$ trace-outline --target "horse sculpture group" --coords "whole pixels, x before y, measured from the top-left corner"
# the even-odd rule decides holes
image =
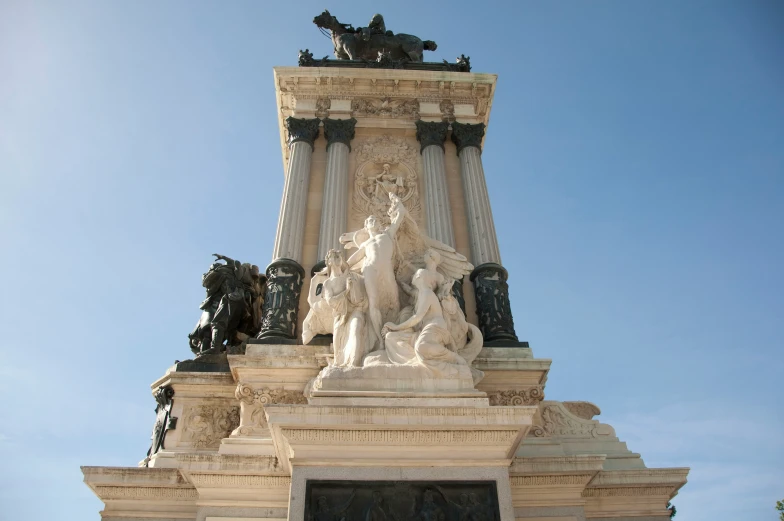
[[[382,16],[377,14],[373,18],[367,28],[356,29],[350,25],[341,23],[326,10],[312,21],[321,29],[329,31],[334,47],[334,54],[337,59],[377,61],[380,52],[395,61],[401,61],[423,62],[423,51],[435,51],[437,47],[436,42],[428,40],[424,41],[415,36],[401,33],[395,34],[385,28]]]

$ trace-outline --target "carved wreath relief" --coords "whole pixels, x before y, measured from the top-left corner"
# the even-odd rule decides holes
[[[358,167],[355,175],[353,199],[353,210],[362,216],[372,215],[385,225],[389,225],[390,218],[387,211],[390,203],[388,193],[398,196],[416,221],[421,221],[421,207],[416,167],[418,151],[403,140],[386,135],[360,143],[357,149],[357,161]]]
[[[190,407],[185,414],[186,422],[185,432],[183,434],[183,441],[189,441],[197,448],[214,448],[218,446],[223,438],[227,437],[240,424],[239,407],[220,404],[201,404]]]

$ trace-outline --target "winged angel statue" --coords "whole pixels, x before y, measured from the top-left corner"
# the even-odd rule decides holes
[[[389,192],[389,226],[383,228],[375,216],[368,217],[362,229],[341,235],[340,241],[347,250],[355,250],[346,261],[340,251],[332,250],[325,256],[326,267],[312,278],[309,299],[310,309],[303,326],[303,342],[308,344],[316,334],[333,334],[334,359],[331,367],[366,367],[384,365],[420,366],[425,368],[435,377],[450,377],[458,374],[458,366],[468,366],[476,383],[484,375],[470,366],[482,347],[482,336],[478,328],[467,321],[452,292],[454,282],[461,279],[473,269],[473,265],[453,248],[422,233],[398,196]]]

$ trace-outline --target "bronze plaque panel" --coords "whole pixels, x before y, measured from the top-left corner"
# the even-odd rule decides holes
[[[306,521],[500,521],[500,515],[496,485],[495,481],[354,481],[308,480],[306,484],[305,517]]]

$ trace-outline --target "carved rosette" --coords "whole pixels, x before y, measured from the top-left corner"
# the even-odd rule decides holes
[[[446,121],[438,122],[424,122],[420,120],[416,122],[416,139],[421,143],[420,151],[423,151],[427,146],[434,145],[439,146],[443,151],[449,125]]]
[[[327,148],[334,143],[342,143],[346,145],[351,149],[350,143],[354,139],[355,133],[355,126],[357,122],[356,118],[346,119],[328,119],[324,119],[324,132],[327,143]]]
[[[518,342],[517,336],[515,332],[509,297],[509,290],[507,282],[508,272],[501,266],[494,263],[485,263],[475,268],[470,277],[475,289],[476,309],[478,320],[485,342],[502,341]]]
[[[356,98],[352,100],[351,108],[353,116],[358,116],[390,118],[404,118],[419,119],[419,101],[411,99],[398,99],[387,97],[383,98]]]
[[[152,441],[150,448],[147,453],[146,458],[139,463],[139,467],[147,467],[152,456],[158,452],[165,449],[164,445],[166,433],[170,430],[175,430],[178,418],[171,416],[171,411],[173,404],[174,389],[170,386],[159,386],[153,395],[157,404],[156,409],[156,419],[151,437]]]
[[[235,396],[240,402],[240,424],[231,434],[232,437],[255,436],[269,436],[269,430],[264,410],[264,405],[275,404],[306,404],[307,400],[302,391],[297,391],[265,388],[255,389],[246,383],[240,382],[235,391]]]
[[[319,133],[319,127],[321,120],[317,118],[310,119],[289,117],[285,121],[288,134],[288,146],[290,147],[297,142],[306,142],[313,148]]]
[[[492,406],[525,406],[538,405],[544,398],[544,391],[542,386],[535,386],[524,389],[488,392],[489,404]]]
[[[240,423],[240,408],[235,406],[228,406],[224,403],[204,403],[189,407],[184,414],[185,418],[185,426],[182,441],[192,443],[195,448],[202,449],[213,449],[217,447],[222,439],[228,437],[231,433]]]
[[[459,123],[455,121],[451,123],[452,131],[451,139],[456,146],[458,156],[464,148],[473,146],[477,148],[481,151],[482,138],[484,137],[485,129],[484,123],[470,124]]]
[[[296,329],[300,296],[305,272],[300,264],[290,259],[277,259],[267,267],[267,289],[265,295],[261,331],[257,337],[265,343],[292,343],[296,338]]]

